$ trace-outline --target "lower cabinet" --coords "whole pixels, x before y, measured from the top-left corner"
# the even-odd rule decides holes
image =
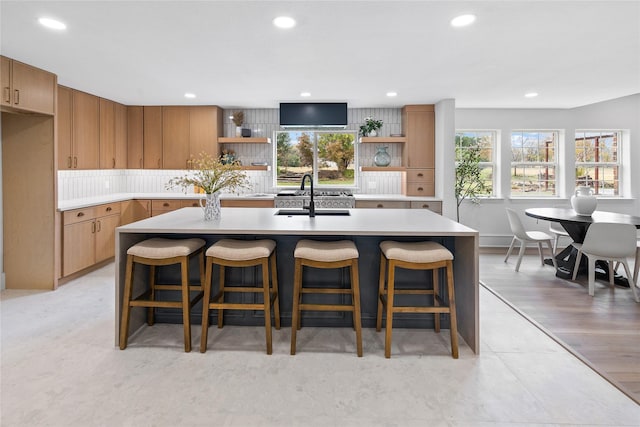
[[[120,203],[114,203],[95,206],[82,209],[77,209],[63,212],[63,251],[62,274],[63,278],[114,256],[115,252],[115,228],[120,225]]]
[[[121,202],[121,225],[125,225],[131,223],[147,218],[151,217],[151,200],[145,200],[135,199]]]
[[[356,200],[355,205],[356,208],[384,208],[407,209],[428,209],[438,214],[442,214],[442,201],[411,201],[389,200]]]

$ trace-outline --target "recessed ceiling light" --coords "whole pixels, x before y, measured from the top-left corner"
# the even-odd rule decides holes
[[[48,28],[58,30],[62,30],[66,29],[66,24],[60,21],[50,18],[42,17],[38,19],[38,22],[42,25]]]
[[[386,93],[386,96],[391,97],[395,97],[397,96],[397,92],[393,91],[391,91]]]
[[[528,98],[533,98],[538,96],[538,93],[536,92],[528,92],[530,93],[526,93],[524,96]]]
[[[451,25],[454,27],[460,27],[467,26],[471,24],[476,20],[476,16],[471,14],[464,14],[466,15],[461,15],[456,17],[451,20]]]
[[[309,92],[301,92],[300,95],[302,97],[310,97],[311,95],[311,93]]]
[[[273,20],[273,24],[277,27],[279,28],[288,29],[293,27],[296,25],[296,21],[292,18],[287,16],[279,16],[281,17],[277,17]]]
[[[185,93],[184,96],[185,98],[189,98],[191,99],[196,98],[196,95],[192,93]]]

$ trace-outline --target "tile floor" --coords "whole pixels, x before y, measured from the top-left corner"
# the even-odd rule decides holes
[[[587,425],[640,426],[640,407],[487,291],[481,290],[481,355],[475,355],[463,343],[458,361],[450,358],[448,333],[436,334],[428,330],[395,330],[392,359],[383,358],[383,336],[370,329],[364,330],[364,358],[356,358],[353,332],[350,328],[333,329],[303,328],[299,334],[298,355],[289,356],[289,328],[274,332],[274,355],[265,355],[263,327],[226,327],[221,331],[211,329],[207,354],[197,352],[200,329],[193,327],[194,351],[186,355],[183,351],[181,325],[159,325],[144,329],[130,340],[130,347],[122,352],[114,346],[114,268],[112,264],[65,285],[55,292],[3,291],[1,297],[0,426],[21,426],[440,426]]]

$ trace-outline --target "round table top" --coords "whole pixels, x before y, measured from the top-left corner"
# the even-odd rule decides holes
[[[526,215],[534,218],[557,222],[562,222],[580,224],[589,224],[597,222],[614,223],[628,223],[640,228],[640,217],[619,213],[603,211],[596,211],[590,216],[577,215],[575,211],[571,208],[530,208],[525,210]]]

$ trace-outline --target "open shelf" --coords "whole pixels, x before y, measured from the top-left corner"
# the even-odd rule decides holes
[[[260,170],[264,171],[268,170],[269,166],[267,165],[262,165],[258,166],[252,165],[242,165],[242,170]]]
[[[258,144],[262,144],[271,143],[270,138],[264,137],[218,137],[218,143],[241,143]]]
[[[391,166],[381,167],[371,166],[373,167],[367,166],[361,166],[361,171],[367,172],[365,171],[387,172],[402,172],[406,171],[406,168],[401,166]]]
[[[379,143],[377,144],[384,143],[405,143],[406,141],[406,137],[361,137],[359,140],[360,143]]]

